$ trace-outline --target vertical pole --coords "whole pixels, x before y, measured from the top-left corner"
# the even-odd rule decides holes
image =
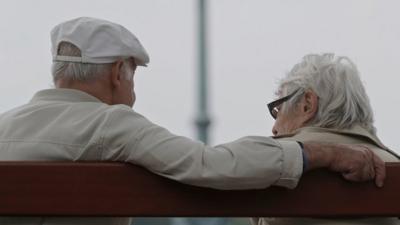
[[[211,121],[210,120],[208,113],[207,79],[207,46],[206,19],[206,0],[198,0],[198,37],[198,109],[196,121],[198,139],[206,144],[207,144],[209,140],[208,133],[208,129]]]
[[[207,61],[207,15],[206,8],[207,10],[206,0],[198,0],[198,108],[196,122],[198,139],[207,145],[209,141],[208,129],[211,122],[208,113],[208,93],[207,88],[208,82],[207,78],[208,74]],[[223,218],[186,218],[186,225],[197,225],[204,224],[211,225],[226,225],[228,221]]]

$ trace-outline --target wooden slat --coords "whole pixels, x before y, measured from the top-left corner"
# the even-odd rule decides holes
[[[296,190],[289,190],[275,187],[262,190],[234,191],[223,191],[180,184],[153,174],[142,168],[126,164],[117,163],[25,162],[0,162],[0,169],[1,184],[0,189],[0,215],[21,216],[45,215],[50,216],[183,216],[218,216],[222,217],[279,216],[400,216],[400,210],[400,163],[387,164],[387,179],[384,188],[377,188],[372,182],[366,183],[351,183],[344,180],[337,174],[326,171],[315,171],[305,175]]]

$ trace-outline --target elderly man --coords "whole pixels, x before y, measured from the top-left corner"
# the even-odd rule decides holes
[[[357,146],[303,142],[303,150],[298,142],[275,140],[269,137],[245,137],[229,143],[211,147],[185,137],[174,135],[167,130],[151,122],[131,108],[135,102],[134,75],[137,66],[145,66],[149,61],[148,55],[136,37],[121,25],[95,18],[77,18],[57,25],[51,32],[53,63],[52,72],[55,88],[41,91],[35,94],[30,102],[0,115],[0,160],[70,160],[74,161],[91,160],[104,160],[126,162],[142,166],[159,175],[188,184],[221,189],[259,189],[274,185],[293,188],[297,185],[303,171],[323,167],[345,174],[345,178],[354,181],[374,180],[378,186],[382,186],[385,175],[384,164],[370,149]],[[22,224],[27,221],[31,224],[129,224],[128,218],[44,218],[7,218],[9,223]],[[307,161],[307,166],[303,162],[303,158]]]
[[[373,113],[366,93],[355,66],[347,57],[336,57],[332,54],[325,54],[321,55],[306,55],[301,62],[296,65],[280,83],[277,94],[280,98],[268,105],[271,115],[276,120],[272,130],[275,140],[282,141],[294,140],[304,142],[316,140],[324,140],[328,142],[352,144],[361,144],[368,147],[383,160],[389,162],[396,162],[400,159],[395,153],[383,145],[376,135],[376,130],[373,124]],[[334,221],[321,219],[287,218],[274,219],[270,218],[259,219],[255,218],[252,224],[263,225],[283,225],[294,224],[298,225],[325,224],[345,225],[352,224],[362,225],[370,224],[389,225],[400,224],[398,218],[360,219],[339,219]],[[349,174],[343,174],[346,178]]]

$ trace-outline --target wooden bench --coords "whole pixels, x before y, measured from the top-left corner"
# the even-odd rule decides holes
[[[294,190],[274,187],[262,190],[224,191],[185,185],[156,175],[140,167],[121,163],[63,162],[0,162],[0,169],[1,184],[0,189],[0,215],[17,216],[138,216],[142,217],[165,216],[173,216],[186,217],[194,216],[221,217],[280,216],[294,217],[313,216],[400,216],[400,163],[393,163],[387,164],[387,179],[383,188],[377,188],[372,182],[356,183],[347,182],[337,174],[322,170],[308,173],[302,179],[298,187]]]

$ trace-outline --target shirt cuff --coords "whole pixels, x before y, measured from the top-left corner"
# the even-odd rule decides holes
[[[282,163],[282,171],[281,176],[278,180],[275,185],[282,186],[287,188],[292,189],[296,187],[299,181],[303,171],[303,161],[302,150],[300,146],[297,142],[293,141],[277,141],[281,144],[283,154]]]

